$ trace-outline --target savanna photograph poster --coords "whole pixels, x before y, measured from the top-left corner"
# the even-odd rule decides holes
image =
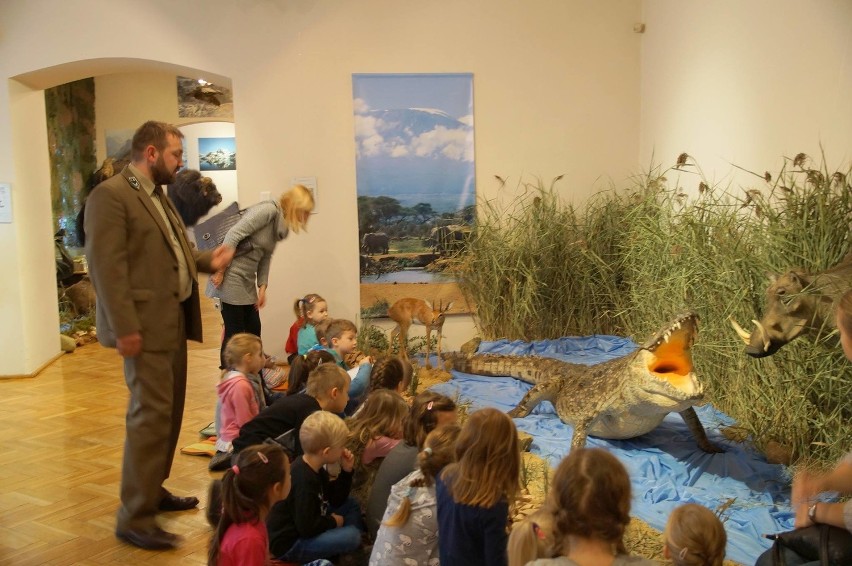
[[[361,314],[366,318],[386,316],[387,308],[400,298],[409,297],[426,300],[436,308],[452,303],[449,313],[470,312],[470,307],[462,296],[453,276],[444,272],[449,259],[462,249],[474,222],[476,199],[474,157],[473,100],[473,74],[353,74],[353,91],[360,254]]]

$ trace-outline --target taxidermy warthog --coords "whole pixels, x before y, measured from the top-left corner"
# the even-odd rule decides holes
[[[731,323],[746,344],[745,353],[756,358],[766,357],[773,354],[786,344],[806,333],[818,334],[821,330],[832,330],[836,328],[835,305],[842,295],[852,288],[852,253],[837,265],[821,273],[809,274],[799,270],[791,270],[780,276],[771,276],[771,283],[767,291],[767,300],[765,314],[760,320],[752,320],[756,327],[750,334],[744,330],[731,318]]]

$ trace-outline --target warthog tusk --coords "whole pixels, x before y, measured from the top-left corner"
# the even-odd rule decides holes
[[[737,333],[741,338],[748,345],[750,342],[750,334],[743,329],[732,316],[729,316],[729,321],[732,326]]]
[[[762,325],[759,321],[753,319],[752,321],[760,332],[762,339],[763,339],[764,351],[765,352],[769,351],[770,341],[768,335]]]

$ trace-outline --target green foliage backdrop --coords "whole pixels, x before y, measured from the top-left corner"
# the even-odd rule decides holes
[[[714,406],[732,416],[760,449],[774,444],[789,452],[794,460],[829,462],[841,457],[852,445],[851,427],[852,369],[837,344],[836,332],[796,340],[771,357],[756,360],[743,354],[743,343],[728,323],[729,316],[743,323],[761,317],[769,272],[781,273],[795,266],[815,273],[839,263],[849,250],[849,223],[852,218],[852,190],[847,172],[829,171],[801,153],[776,174],[755,175],[753,186],[735,190],[707,184],[693,158],[683,153],[674,167],[666,170],[656,167],[635,178],[629,188],[598,193],[581,212],[561,202],[552,185],[528,184],[526,194],[507,207],[480,202],[481,215],[467,252],[454,258],[463,291],[478,305],[477,315],[482,337],[533,340],[569,335],[616,334],[642,341],[673,316],[688,309],[698,313],[703,323],[695,351],[695,365]]]

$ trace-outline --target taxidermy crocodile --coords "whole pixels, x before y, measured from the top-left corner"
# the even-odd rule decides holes
[[[513,417],[525,417],[541,402],[547,400],[552,402],[560,419],[574,428],[572,447],[584,447],[587,435],[609,439],[625,439],[642,435],[657,427],[669,412],[679,412],[695,437],[700,448],[709,454],[723,451],[710,442],[693,408],[703,400],[703,386],[695,376],[690,349],[697,333],[697,314],[688,313],[677,317],[631,354],[592,366],[569,363],[547,357],[480,354],[450,356],[452,368],[465,373],[494,376],[510,376],[535,385],[509,414]]]

